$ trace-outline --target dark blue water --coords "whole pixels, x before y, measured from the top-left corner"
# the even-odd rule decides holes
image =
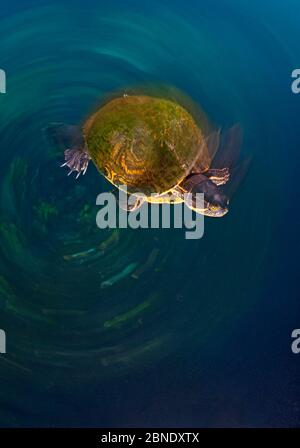
[[[291,93],[291,71],[300,66],[299,33],[300,4],[296,1],[260,0],[160,1],[26,1],[14,1],[0,7],[0,67],[7,72],[7,93],[0,96],[1,183],[0,188],[0,325],[7,333],[7,355],[0,355],[0,426],[11,426],[294,426],[299,426],[299,358],[290,351],[291,331],[300,326],[298,267],[299,242],[298,172],[300,139],[297,114],[300,110],[300,97]],[[226,127],[239,122],[244,131],[243,155],[253,157],[248,175],[234,197],[229,214],[221,220],[206,219],[204,239],[185,241],[183,230],[98,230],[95,223],[97,194],[111,188],[92,166],[85,177],[76,181],[59,168],[62,152],[47,141],[42,130],[52,122],[78,123],[84,120],[103,97],[112,91],[145,82],[171,84],[184,91],[198,102],[217,126]],[[104,289],[102,283],[110,279],[113,284]]]

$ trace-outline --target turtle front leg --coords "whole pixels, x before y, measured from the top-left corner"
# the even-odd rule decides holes
[[[211,168],[204,174],[217,186],[226,184],[229,181],[230,177],[230,172],[228,168],[218,169]]]

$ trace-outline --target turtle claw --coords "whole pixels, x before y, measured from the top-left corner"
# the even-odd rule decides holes
[[[76,149],[67,149],[64,153],[65,158],[65,162],[60,166],[62,167],[67,166],[70,170],[68,174],[68,177],[73,171],[77,172],[76,179],[81,175],[79,174],[85,174],[87,170],[90,159],[90,158],[89,154],[85,151],[80,150]]]

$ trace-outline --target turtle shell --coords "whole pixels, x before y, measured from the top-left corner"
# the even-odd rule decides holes
[[[89,154],[100,172],[112,183],[118,187],[125,185],[130,193],[161,194],[174,188],[191,170],[197,159],[198,171],[205,171],[209,167],[210,159],[204,135],[189,112],[177,103],[170,100],[140,95],[133,96],[123,96],[110,101],[96,111],[87,121],[84,126],[84,133]]]

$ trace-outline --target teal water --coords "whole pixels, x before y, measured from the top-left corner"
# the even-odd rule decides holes
[[[225,0],[179,2],[175,1],[114,1],[37,1],[23,2],[14,0],[0,9],[0,67],[7,72],[7,93],[0,96],[0,140],[1,144],[0,185],[0,325],[7,333],[7,355],[0,355],[0,426],[297,426],[299,422],[299,387],[296,380],[300,359],[290,351],[290,334],[299,324],[298,283],[296,279],[299,211],[297,203],[296,172],[299,159],[298,113],[300,98],[291,93],[291,71],[300,65],[300,52],[298,47],[300,7],[297,2]],[[99,230],[95,223],[97,194],[111,188],[92,166],[86,176],[76,181],[61,169],[62,153],[47,141],[42,130],[52,122],[80,123],[110,91],[126,88],[144,82],[173,84],[197,101],[216,125],[226,127],[238,122],[244,130],[243,155],[252,157],[249,173],[233,199],[229,214],[221,220],[205,219],[205,236],[199,241],[184,239],[184,230]]]

